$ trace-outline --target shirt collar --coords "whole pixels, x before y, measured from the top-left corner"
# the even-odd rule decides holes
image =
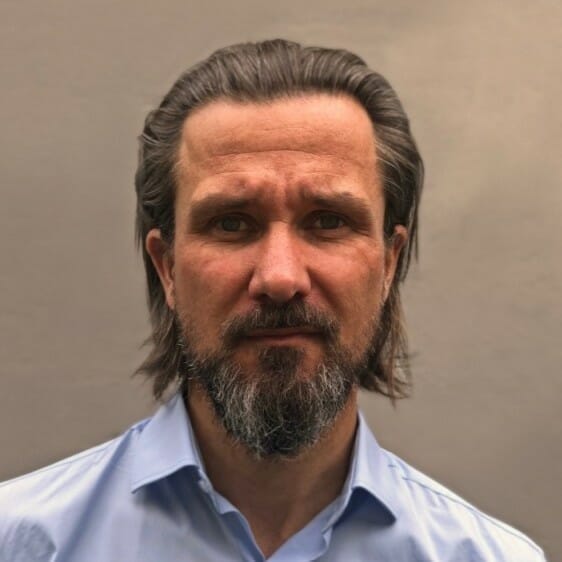
[[[390,524],[396,522],[400,504],[395,492],[396,484],[386,453],[376,440],[361,412],[358,413],[358,422],[353,453],[349,472],[345,483],[333,514],[328,523],[329,526],[336,520],[356,501],[365,501],[374,517],[377,523]]]
[[[185,406],[184,401],[180,393],[176,393],[169,401],[162,405],[142,429],[134,448],[134,456],[132,466],[131,491],[135,492],[140,488],[170,475],[185,467],[195,467],[201,475],[204,469],[191,424]]]
[[[196,469],[200,478],[205,478],[204,466],[190,420],[181,393],[176,393],[168,402],[161,406],[154,416],[143,427],[135,447],[132,469],[131,490],[133,492],[146,485],[166,477],[185,467],[192,467]],[[399,502],[394,491],[396,484],[392,475],[387,456],[376,440],[362,414],[359,414],[353,454],[350,469],[341,494],[337,500],[333,516],[330,522],[339,517],[357,495],[364,495],[376,514],[389,524],[396,520],[399,509]]]

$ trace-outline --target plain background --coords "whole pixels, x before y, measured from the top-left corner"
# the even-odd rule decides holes
[[[148,335],[142,267],[133,245],[135,145],[146,112],[156,105],[180,72],[221,45],[280,36],[306,43],[353,49],[390,80],[402,98],[428,169],[421,214],[421,254],[404,291],[414,361],[415,393],[394,410],[382,399],[366,395],[361,401],[370,423],[382,444],[490,513],[521,529],[544,547],[552,560],[562,559],[560,533],[562,474],[561,422],[562,306],[561,81],[560,77],[562,4],[558,0],[382,1],[214,1],[1,0],[0,9],[1,102],[0,283],[0,480],[28,471],[112,437],[154,410],[148,383],[129,377],[144,356],[139,344]]]

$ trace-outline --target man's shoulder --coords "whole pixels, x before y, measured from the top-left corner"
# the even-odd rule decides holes
[[[130,451],[130,446],[138,432],[141,431],[147,420],[143,420],[132,426],[118,437],[31,472],[0,483],[0,531],[7,518],[20,519],[28,514],[37,518],[49,511],[61,511],[88,494],[98,481],[112,470],[119,471],[126,464]]]
[[[465,559],[459,555],[471,548],[477,548],[490,555],[489,559],[528,562],[539,562],[545,560],[543,552],[540,547],[524,534],[511,526],[485,513],[457,494],[392,453],[385,450],[389,467],[400,484],[399,489],[402,505],[406,506],[402,516],[416,518],[415,525],[423,527],[423,530],[444,543],[451,540],[453,536],[458,536],[459,559]]]

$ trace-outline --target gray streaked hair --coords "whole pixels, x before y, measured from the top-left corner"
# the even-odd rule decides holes
[[[182,355],[173,311],[167,305],[161,282],[144,245],[147,234],[153,228],[159,229],[165,242],[172,244],[174,236],[174,210],[177,156],[183,124],[193,110],[218,99],[227,99],[241,103],[269,101],[307,94],[322,93],[350,96],[361,104],[372,121],[376,143],[378,172],[381,176],[385,200],[384,232],[387,240],[391,239],[396,225],[404,225],[410,233],[399,257],[397,271],[387,300],[382,309],[376,348],[368,372],[358,381],[361,387],[390,397],[393,401],[408,394],[410,379],[407,340],[398,285],[406,278],[412,255],[417,255],[418,208],[423,184],[423,163],[410,130],[409,121],[395,92],[384,77],[370,69],[360,57],[346,50],[304,46],[287,40],[277,39],[253,43],[243,43],[220,49],[182,74],[165,96],[159,106],[147,115],[140,139],[139,159],[135,182],[137,196],[136,219],[136,240],[142,251],[147,279],[147,294],[152,333],[147,342],[151,347],[148,356],[137,371],[152,379],[155,399],[161,398],[164,392],[179,376]]]

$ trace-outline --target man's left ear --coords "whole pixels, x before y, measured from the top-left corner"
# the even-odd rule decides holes
[[[396,225],[392,237],[386,242],[385,255],[384,290],[384,301],[386,302],[394,279],[399,258],[408,238],[408,230],[402,225]]]

